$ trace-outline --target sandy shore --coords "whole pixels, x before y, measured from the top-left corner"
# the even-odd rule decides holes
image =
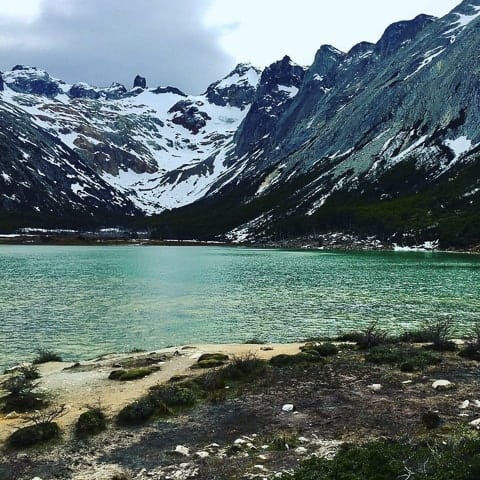
[[[110,416],[114,416],[124,406],[143,395],[152,386],[166,382],[174,375],[202,373],[202,370],[191,370],[190,368],[203,353],[223,353],[230,356],[254,353],[260,358],[269,358],[282,353],[291,354],[298,353],[300,344],[273,344],[263,345],[241,344],[209,344],[193,345],[157,350],[146,353],[128,354],[111,354],[95,359],[82,362],[76,366],[70,362],[56,362],[48,363],[38,366],[41,374],[39,389],[52,396],[54,405],[66,405],[67,413],[57,421],[59,425],[68,431],[78,418],[88,407],[99,406]],[[147,377],[133,381],[119,382],[108,379],[110,372],[121,365],[146,359],[161,360],[152,362],[161,368]],[[25,416],[12,414],[8,415],[0,414],[0,441],[4,441],[13,431],[25,425]],[[0,382],[5,378],[0,376]]]

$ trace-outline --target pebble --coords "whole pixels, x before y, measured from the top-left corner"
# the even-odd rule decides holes
[[[382,385],[380,384],[372,384],[367,386],[371,391],[376,392],[380,391],[382,389]]]
[[[295,449],[295,453],[299,455],[305,455],[309,452],[308,451],[305,447],[298,447]]]
[[[461,409],[465,409],[469,407],[470,403],[470,401],[468,400],[464,400],[466,401],[462,402],[459,408]]]
[[[454,388],[454,384],[451,382],[447,380],[437,380],[432,384],[432,388],[439,391],[443,391],[450,390]]]
[[[282,407],[282,411],[285,412],[293,412],[295,410],[295,406],[292,404],[284,404]]]

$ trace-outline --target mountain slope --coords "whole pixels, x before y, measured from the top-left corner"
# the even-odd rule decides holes
[[[478,241],[480,232],[462,233],[475,216],[479,202],[480,182],[477,165],[480,142],[479,88],[480,4],[478,0],[464,2],[442,20],[424,16],[390,26],[376,45],[361,43],[345,54],[329,46],[321,47],[312,66],[306,73],[298,92],[286,109],[273,123],[268,132],[249,149],[252,160],[227,187],[213,190],[211,199],[204,202],[211,211],[216,197],[223,203],[230,197],[229,210],[250,211],[228,235],[233,239],[272,237],[278,234],[295,235],[335,228],[390,236],[405,233],[421,238],[443,237],[447,242]],[[254,104],[235,137],[255,138],[249,133],[248,120],[257,115]],[[188,218],[195,209],[197,218],[202,210],[201,203],[182,213]],[[237,146],[237,156],[245,153]],[[460,220],[452,222],[452,215]],[[458,232],[445,232],[450,228]]]

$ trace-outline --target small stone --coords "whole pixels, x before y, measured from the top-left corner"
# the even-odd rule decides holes
[[[39,477],[35,477],[31,480],[43,480]]]
[[[242,438],[239,438],[234,441],[234,445],[240,446],[248,443],[247,440],[246,440]]]
[[[190,454],[190,452],[188,448],[182,445],[177,445],[175,449],[175,453],[176,453],[183,456],[189,456]]]
[[[285,412],[294,412],[295,410],[295,406],[292,404],[284,404],[282,407],[282,411]]]
[[[480,408],[480,402],[479,400],[475,400],[474,399],[473,404],[476,408]]]
[[[210,456],[209,452],[205,451],[199,451],[194,454],[199,458],[202,459],[206,458]]]
[[[303,437],[299,437],[298,440],[301,443],[308,443],[310,442],[308,438],[307,440],[307,438],[302,436]]]
[[[305,455],[309,452],[308,451],[305,447],[298,447],[295,449],[295,453],[299,455]]]
[[[382,385],[380,384],[372,384],[367,386],[371,391],[376,392],[380,391],[382,389]]]
[[[462,409],[467,409],[469,407],[470,403],[470,401],[468,400],[466,400],[462,402],[459,408]]]
[[[405,385],[410,384],[414,382],[411,380],[407,380],[405,381],[404,381],[401,383]]]
[[[13,411],[9,413],[4,417],[7,419],[15,419],[19,417],[18,413],[14,411]]]
[[[438,391],[445,391],[450,390],[454,388],[454,384],[451,382],[447,380],[437,380],[432,384],[432,388]]]
[[[480,429],[480,418],[474,420],[470,422],[469,421],[469,426],[478,430]]]
[[[257,458],[262,461],[264,461],[268,460],[268,456],[261,454],[262,455],[258,455]]]

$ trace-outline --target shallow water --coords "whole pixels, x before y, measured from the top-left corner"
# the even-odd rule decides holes
[[[37,347],[54,349],[68,359],[91,357],[101,353],[139,348],[152,349],[170,345],[198,342],[242,342],[255,337],[270,341],[290,341],[323,334],[332,335],[376,320],[388,330],[397,330],[443,315],[452,315],[460,331],[464,331],[480,314],[480,257],[471,255],[407,252],[344,252],[262,250],[218,247],[156,247],[0,246],[0,367],[31,357]]]

